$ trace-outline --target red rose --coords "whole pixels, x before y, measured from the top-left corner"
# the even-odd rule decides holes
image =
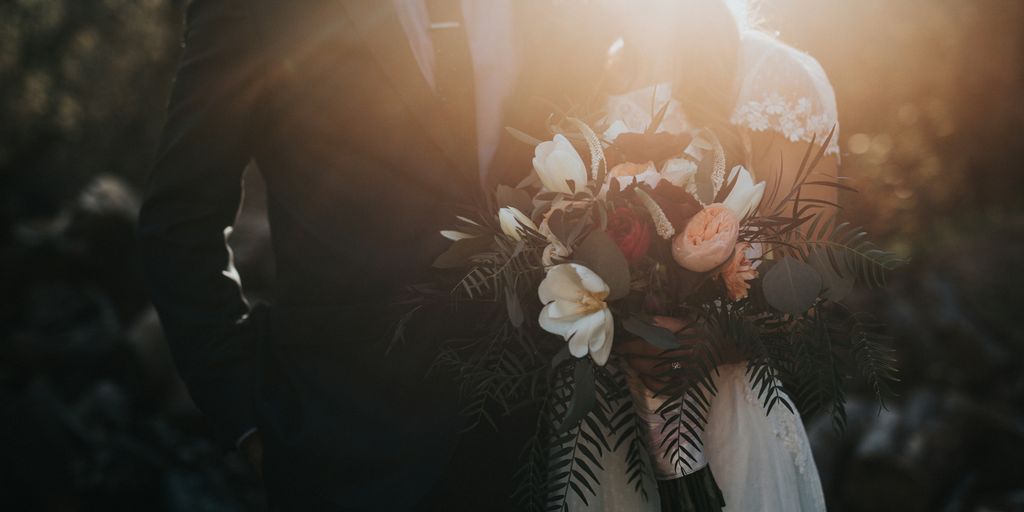
[[[608,219],[608,233],[618,246],[630,264],[637,264],[646,254],[651,242],[651,225],[641,218],[631,208],[621,207],[611,212]]]

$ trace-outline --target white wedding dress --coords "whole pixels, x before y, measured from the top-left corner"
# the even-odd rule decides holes
[[[775,406],[769,415],[749,383],[744,364],[722,366],[715,381],[718,391],[712,402],[704,435],[704,455],[723,493],[727,512],[797,512],[826,510],[822,489],[806,433],[799,416],[782,406]],[[762,33],[749,31],[743,34],[737,105],[731,119],[734,124],[755,131],[772,131],[792,142],[822,140],[838,122],[834,94],[822,69],[815,59]],[[586,503],[570,492],[569,511],[618,512],[622,511],[661,512],[652,474],[645,479],[648,500],[644,500],[626,478],[626,443],[619,450],[605,452],[601,457],[600,485]],[[679,133],[690,129],[678,104],[672,100],[669,85],[639,90],[609,99],[607,111],[611,131],[642,132],[651,121],[653,111],[670,102],[667,114],[659,129]],[[837,155],[839,151],[835,136],[827,149],[828,154]]]

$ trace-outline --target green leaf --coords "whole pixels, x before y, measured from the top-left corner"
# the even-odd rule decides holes
[[[524,321],[524,315],[521,303],[517,294],[511,287],[506,288],[505,299],[510,322],[514,327],[520,327]]]
[[[504,185],[499,185],[496,194],[497,206],[500,208],[510,206],[517,209],[524,214],[529,215],[533,208],[532,199],[529,193],[525,190],[514,188]]]
[[[491,237],[485,236],[467,238],[454,242],[449,249],[436,258],[433,264],[435,268],[445,269],[463,267],[468,265],[473,257],[489,249],[492,241]]]
[[[593,408],[596,402],[595,373],[593,365],[590,359],[585,358],[577,361],[574,370],[574,384],[573,395],[570,400],[566,413],[557,429],[555,434],[561,434],[567,432],[583,419]]]
[[[518,140],[526,144],[532,146],[540,145],[543,141],[534,137],[529,135],[522,131],[512,127],[505,127],[506,131],[513,137]]]
[[[565,210],[557,209],[558,210],[553,210],[548,218],[548,228],[551,232],[553,236],[564,244],[569,244],[569,228]]]
[[[643,339],[655,347],[667,350],[678,349],[680,345],[676,338],[675,334],[667,329],[652,324],[637,316],[633,316],[622,321],[622,326],[626,331]]]
[[[569,351],[568,344],[563,346],[563,348],[552,358],[551,365],[552,370],[556,369],[563,363],[568,360],[572,357]]]
[[[605,231],[593,230],[575,250],[574,258],[589,268],[601,277],[610,288],[609,300],[616,300],[624,297],[629,293],[630,285],[630,274],[628,262],[619,248]]]
[[[763,280],[763,289],[766,301],[773,307],[783,312],[793,314],[801,314],[807,311],[816,301],[822,288],[822,277],[813,267],[790,256],[786,256],[777,262],[766,274]]]
[[[844,269],[849,267],[845,260],[845,251],[812,247],[808,251],[808,263],[821,275],[823,282],[823,296],[832,301],[839,302],[851,292],[855,283],[855,278],[851,276],[842,276],[837,272],[837,268]]]

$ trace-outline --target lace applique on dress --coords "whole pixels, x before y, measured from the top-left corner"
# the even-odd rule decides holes
[[[775,131],[791,142],[823,141],[835,126],[836,131],[826,150],[827,155],[838,155],[838,117],[833,89],[819,63],[812,57],[760,32],[749,31],[744,33],[741,54],[737,101],[730,120],[734,124],[755,131]],[[672,86],[666,83],[639,89],[626,94],[609,96],[606,106],[606,123],[608,127],[604,134],[605,139],[612,140],[621,133],[642,133],[647,129],[655,113],[668,102],[668,109],[658,130],[673,133],[683,133],[691,129],[680,103],[672,97]]]
[[[802,427],[798,422],[802,421],[799,415],[782,406],[778,405],[767,415],[774,434],[781,441],[784,448],[791,456],[800,478],[809,484],[817,482],[818,476],[817,469],[812,457],[812,451],[807,437]],[[742,377],[745,387],[745,398],[750,405],[764,410],[764,402],[757,397],[749,377],[744,373]],[[825,500],[820,485],[807,485],[806,489],[812,489],[813,499],[819,510],[825,510]]]
[[[834,91],[819,63],[812,57],[780,42],[768,35],[758,32],[746,32],[744,36],[741,59],[741,75],[736,106],[730,120],[735,124],[756,131],[774,130],[792,142],[823,141],[835,126],[836,132],[826,150],[826,154],[835,155],[839,154],[838,135],[838,119]]]

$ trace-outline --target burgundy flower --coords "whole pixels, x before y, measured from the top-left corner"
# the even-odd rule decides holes
[[[645,256],[649,248],[651,240],[651,225],[636,214],[631,208],[620,207],[609,213],[608,224],[608,233],[618,246],[630,264],[636,264]]]

